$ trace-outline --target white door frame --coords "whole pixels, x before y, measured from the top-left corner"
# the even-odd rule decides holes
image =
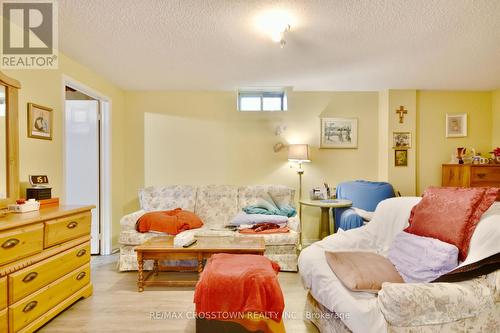
[[[78,81],[66,75],[62,75],[62,103],[64,112],[60,113],[63,126],[63,135],[65,135],[65,104],[66,86],[70,87],[83,93],[95,99],[99,100],[100,104],[101,120],[101,130],[100,135],[101,139],[100,143],[101,147],[100,166],[101,170],[100,175],[100,232],[101,236],[100,243],[100,254],[105,255],[111,254],[112,250],[112,243],[111,238],[112,234],[111,205],[111,120],[112,100],[108,97],[92,89]],[[65,158],[63,158],[63,182],[64,192],[66,196],[66,165]],[[66,142],[62,140],[63,157],[65,156]]]

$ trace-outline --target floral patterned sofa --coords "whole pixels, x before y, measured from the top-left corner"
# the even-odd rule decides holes
[[[391,243],[397,233],[406,228],[412,207],[422,199],[414,197],[400,197],[383,201],[378,205],[372,220],[367,225],[346,231],[342,230],[302,250],[299,259],[300,273],[305,286],[309,291],[304,316],[319,328],[320,333],[375,332],[421,333],[442,332],[500,332],[500,270],[494,270],[487,274],[457,282],[417,283],[383,283],[382,288],[378,295],[364,292],[355,292],[346,288],[332,271],[326,262],[324,251],[370,251],[386,256]],[[489,256],[500,252],[500,230],[496,227],[500,222],[500,202],[497,202],[483,215],[471,239],[469,255],[463,264],[468,264],[482,260],[482,256]]]
[[[237,232],[226,230],[220,230],[244,207],[254,203],[259,198],[269,193],[275,200],[293,205],[295,190],[282,185],[260,185],[244,186],[216,185],[200,186],[175,185],[169,186],[149,187],[139,190],[140,210],[125,216],[121,219],[119,271],[137,270],[137,259],[134,247],[141,244],[150,238],[158,235],[158,233],[140,233],[136,231],[135,226],[138,218],[148,211],[167,210],[174,209],[179,207],[186,210],[193,211],[205,222],[203,227],[195,231],[196,235],[207,236],[256,237],[252,235],[244,235]],[[277,261],[283,271],[297,271],[297,245],[299,240],[300,224],[297,216],[288,219],[289,233],[263,235],[266,247],[265,255],[272,260]],[[146,261],[145,268],[149,270],[152,263]]]

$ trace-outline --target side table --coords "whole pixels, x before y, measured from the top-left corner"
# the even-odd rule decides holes
[[[320,237],[321,239],[331,234],[330,225],[330,209],[350,207],[352,206],[352,201],[348,200],[336,199],[331,199],[327,200],[301,200],[299,204],[303,205],[317,207],[321,208],[321,212],[320,223],[321,223],[320,230]],[[333,216],[333,229],[335,229],[335,222]]]

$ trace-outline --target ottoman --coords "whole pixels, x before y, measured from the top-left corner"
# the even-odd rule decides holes
[[[196,286],[194,299],[196,314],[196,333],[226,332],[231,333],[263,332],[284,333],[285,331],[282,319],[284,308],[284,298],[277,277],[280,266],[263,256],[246,254],[215,254],[208,260]]]

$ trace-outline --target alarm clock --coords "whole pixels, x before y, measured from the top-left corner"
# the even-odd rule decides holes
[[[35,188],[41,188],[48,187],[49,182],[48,181],[48,177],[45,175],[30,175],[29,177],[29,181],[31,185]]]
[[[51,198],[51,188],[47,186],[49,185],[48,177],[45,175],[29,175],[29,181],[32,187],[26,189],[26,198],[28,199],[43,200]]]

